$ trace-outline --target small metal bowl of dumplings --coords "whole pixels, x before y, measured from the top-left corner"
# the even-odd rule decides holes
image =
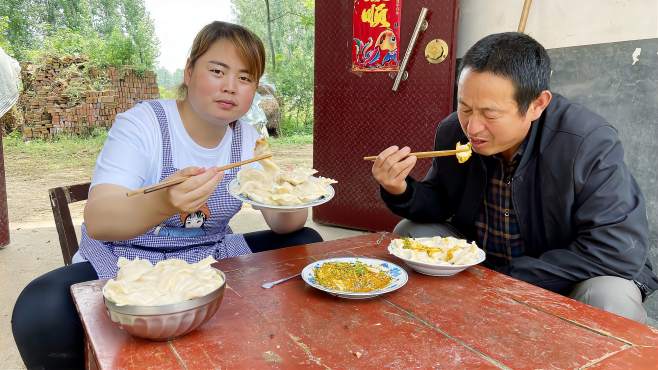
[[[119,306],[110,300],[104,297],[105,303],[110,319],[133,336],[158,341],[164,341],[180,337],[194,330],[207,321],[216,313],[222,301],[226,285],[226,275],[220,270],[216,269],[222,277],[223,281],[218,288],[203,296],[172,304],[153,306],[123,305]]]

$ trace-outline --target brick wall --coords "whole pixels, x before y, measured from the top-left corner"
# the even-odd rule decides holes
[[[128,67],[118,69],[113,67],[101,69],[89,67],[85,57],[51,57],[38,65],[26,63],[22,65],[22,73],[23,90],[18,104],[24,115],[24,123],[20,128],[25,139],[38,138],[48,139],[63,134],[85,134],[90,132],[96,127],[110,127],[116,115],[132,107],[138,100],[157,99],[159,95],[155,73],[151,71],[139,73]]]

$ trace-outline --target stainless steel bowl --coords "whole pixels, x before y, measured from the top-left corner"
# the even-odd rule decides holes
[[[213,316],[219,307],[223,298],[226,284],[226,276],[222,271],[218,270],[224,281],[221,286],[206,295],[182,302],[173,304],[155,306],[117,305],[106,297],[104,300],[110,319],[133,336],[159,341],[164,341],[182,336],[194,330]]]

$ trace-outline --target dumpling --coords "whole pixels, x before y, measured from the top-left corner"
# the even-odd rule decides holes
[[[147,272],[152,269],[153,266],[150,261],[146,259],[142,259],[138,258],[132,261],[129,260],[123,257],[120,257],[117,263],[120,269],[116,277],[124,281],[134,281],[139,279],[143,275]]]
[[[257,202],[267,204],[270,197],[270,190],[262,185],[264,184],[254,181],[250,181],[240,185],[239,193]]]
[[[465,162],[471,157],[472,153],[471,147],[471,143],[469,142],[463,145],[459,142],[456,145],[456,150],[460,150],[464,149],[466,151],[456,153],[456,157],[459,163],[463,163]]]
[[[292,194],[273,194],[272,193],[271,198],[277,205],[299,205],[304,203],[300,198]]]
[[[274,184],[272,188],[272,192],[275,194],[288,194],[292,193],[295,188],[292,184],[285,182],[281,184]]]
[[[296,168],[292,170],[281,170],[270,157],[269,159],[260,160],[263,170],[251,167],[241,169],[238,173],[239,193],[259,203],[284,206],[293,206],[305,204],[318,199],[328,194],[328,185],[336,183],[334,179],[312,177],[318,171],[310,168]],[[259,139],[254,149],[254,156],[270,153],[270,147],[265,139]]]
[[[293,185],[298,185],[306,182],[308,178],[317,172],[317,171],[313,169],[303,168],[297,168],[290,172],[280,172],[276,177],[276,182],[278,183],[287,182]]]
[[[255,168],[244,168],[238,172],[238,182],[241,184],[251,181],[253,181],[264,184],[268,184],[272,182],[273,178],[263,171],[259,169]]]
[[[135,259],[131,261],[121,257],[118,263],[119,271],[116,278],[108,281],[103,289],[104,296],[118,305],[140,305],[147,306],[168,304],[181,302],[190,299],[205,295],[218,288],[223,282],[222,276],[209,266],[216,261],[210,256],[194,264],[190,264],[183,260],[175,259],[160,261],[153,267],[148,260]],[[137,272],[139,273],[139,277],[135,279]]]
[[[294,194],[298,196],[305,203],[313,201],[321,198],[326,195],[327,191],[326,187],[319,182],[311,180],[309,180],[295,187]]]
[[[273,177],[277,174],[280,170],[279,166],[273,161],[271,157],[266,159],[260,160],[259,162],[265,171]],[[269,144],[265,138],[261,138],[256,141],[256,144],[254,150],[254,156],[258,156],[271,153],[271,150]]]

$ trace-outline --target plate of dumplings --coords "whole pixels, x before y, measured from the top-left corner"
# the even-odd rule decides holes
[[[237,177],[230,181],[228,185],[229,194],[238,199],[255,207],[271,209],[282,211],[294,211],[323,204],[332,199],[335,194],[332,184],[338,183],[334,180],[329,178],[314,176],[318,171],[308,168],[297,168],[290,170],[280,168],[270,157],[259,161],[262,168],[250,167],[244,167],[238,172]],[[255,156],[269,152],[269,144],[264,140],[258,140],[254,152]]]

